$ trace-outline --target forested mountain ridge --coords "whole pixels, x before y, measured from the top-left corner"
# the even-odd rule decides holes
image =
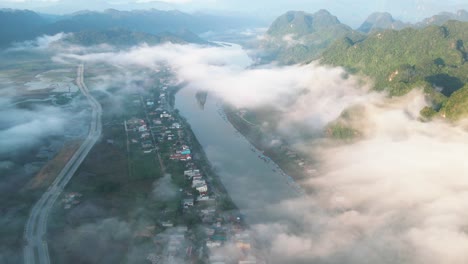
[[[352,39],[361,39],[361,34],[353,30],[348,26],[342,23],[334,16],[324,9],[312,14],[300,11],[290,11],[277,18],[272,24],[265,35],[261,45],[267,54],[265,60],[273,59],[278,61],[283,64],[293,64],[315,59],[332,43],[336,40],[346,36]]]
[[[442,12],[438,14],[425,19],[424,20],[420,22],[415,24],[415,27],[425,27],[431,25],[438,25],[440,26],[447,22],[451,20],[455,20],[459,21],[468,22],[468,12],[465,10],[458,10],[458,11],[454,13],[450,12]]]
[[[111,29],[109,30],[91,30],[81,31],[68,35],[64,40],[71,43],[86,46],[98,45],[103,44],[107,44],[119,47],[129,47],[145,43],[149,45],[155,45],[167,42],[182,44],[192,43],[201,44],[210,44],[210,43],[200,38],[196,35],[188,31],[183,31],[175,33],[165,32],[157,34],[151,34],[131,31],[123,29]]]
[[[34,12],[26,10],[22,10],[0,9],[0,24],[2,25],[0,28],[0,47],[7,46],[13,42],[17,42],[29,40],[36,37],[41,35],[37,33],[41,30],[41,28],[47,24],[47,20],[42,17],[38,14]]]
[[[443,116],[454,120],[468,112],[468,108],[461,107],[461,102],[468,102],[467,84],[468,80],[468,58],[466,46],[468,42],[468,22],[450,21],[442,26],[431,26],[421,29],[407,28],[399,31],[393,30],[387,30],[371,34],[364,40],[356,42],[348,38],[344,38],[336,42],[324,52],[321,62],[324,64],[344,67],[352,73],[358,73],[372,78],[375,82],[375,90],[387,90],[391,95],[402,95],[416,87],[424,87],[433,100],[434,106],[432,110],[427,108],[424,114],[430,117],[438,112]]]
[[[410,24],[402,22],[402,21],[394,19],[390,13],[384,12],[376,12],[371,14],[357,30],[364,33],[369,33],[377,30],[392,29],[399,30],[411,26]]]
[[[103,12],[83,11],[64,16],[44,15],[26,10],[19,10],[1,9],[0,14],[0,24],[5,26],[0,27],[0,47],[6,48],[16,42],[31,40],[43,35],[54,35],[60,33],[78,33],[74,40],[80,40],[84,43],[99,43],[109,38],[119,44],[127,37],[127,43],[137,43],[144,38],[149,42],[154,42],[158,37],[169,41],[199,43],[204,42],[196,35],[204,32],[246,27],[253,22],[247,18],[243,19],[232,16],[221,16],[199,13],[191,14],[178,11],[145,10],[121,11],[111,9]],[[137,40],[128,39],[130,31]],[[93,36],[100,39],[91,40]],[[117,32],[124,35],[116,36]]]

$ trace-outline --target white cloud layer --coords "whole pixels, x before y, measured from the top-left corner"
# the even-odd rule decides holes
[[[320,127],[337,118],[343,110],[355,104],[381,96],[374,94],[368,94],[368,87],[360,87],[358,78],[352,77],[345,78],[345,71],[339,68],[329,68],[313,64],[302,66],[247,68],[253,62],[239,46],[209,47],[202,47],[194,45],[182,45],[167,44],[154,47],[144,45],[127,51],[92,53],[83,55],[69,54],[61,54],[54,59],[58,60],[75,59],[90,62],[105,62],[121,66],[132,65],[148,67],[157,71],[162,63],[169,65],[181,82],[186,82],[189,87],[209,91],[216,94],[237,107],[255,107],[269,105],[274,103],[280,109],[288,112],[287,121],[292,122],[303,122],[305,117],[312,127]],[[320,97],[324,100],[315,100]]]
[[[32,110],[18,109],[16,108],[0,109],[0,154],[6,154],[32,146],[48,136],[58,135],[62,135],[65,129],[66,121],[64,114],[58,109],[53,107],[41,107]]]
[[[295,232],[290,226],[282,224],[269,224],[256,226],[258,231],[269,243],[276,263],[309,263],[313,261],[329,263],[382,263],[468,263],[467,211],[468,207],[468,165],[463,157],[468,145],[466,130],[441,122],[423,123],[418,120],[418,109],[425,105],[424,96],[418,91],[403,98],[364,103],[365,113],[365,123],[366,138],[356,143],[331,147],[327,146],[304,149],[320,161],[320,176],[311,178],[303,184],[313,190],[313,194],[305,199],[286,202],[273,209],[300,223],[300,232]]]
[[[182,46],[169,44],[157,47],[142,46],[126,51],[116,52],[103,52],[81,55],[62,53],[55,58],[61,60],[79,59],[92,63],[105,62],[123,67],[142,66],[157,70],[163,62],[173,69],[180,81],[186,82],[189,87],[208,90],[217,94],[238,107],[253,107],[265,105],[274,105],[281,110],[287,110],[287,122],[281,122],[284,129],[294,130],[297,123],[310,124],[312,128],[319,128],[338,117],[343,110],[359,104],[364,112],[358,124],[363,132],[363,139],[353,143],[343,145],[303,142],[301,150],[319,161],[319,175],[306,180],[303,184],[313,190],[309,196],[274,206],[270,209],[286,221],[266,223],[254,227],[259,237],[265,244],[272,263],[397,263],[426,264],[468,264],[468,164],[465,160],[465,154],[468,147],[468,136],[463,128],[438,121],[424,123],[419,121],[419,111],[426,103],[423,94],[417,91],[402,98],[390,99],[381,94],[370,93],[355,77],[344,78],[343,69],[331,69],[316,65],[281,67],[266,67],[258,69],[245,69],[251,62],[243,51],[237,47],[216,47]]]

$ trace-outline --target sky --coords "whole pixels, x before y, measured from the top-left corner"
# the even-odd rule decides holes
[[[444,1],[432,0],[378,0],[374,1],[368,0],[336,0],[332,1],[324,0],[258,0],[254,1],[246,0],[162,0],[158,1],[148,0],[27,0],[0,0],[0,7],[7,8],[31,9],[45,13],[55,13],[59,14],[76,12],[82,10],[102,10],[110,8],[125,10],[154,8],[161,9],[177,9],[189,12],[201,11],[210,12],[216,12],[245,13],[270,19],[289,10],[302,10],[312,12],[322,9],[327,9],[338,17],[341,21],[353,26],[357,26],[371,13],[375,11],[387,11],[391,13],[397,18],[409,22],[413,22],[443,11],[455,11],[461,9],[468,9],[468,0],[448,0]]]

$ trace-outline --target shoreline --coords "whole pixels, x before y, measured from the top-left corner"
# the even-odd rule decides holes
[[[222,109],[229,123],[258,151],[263,154],[263,156],[270,160],[279,167],[280,170],[284,172],[286,177],[296,185],[302,194],[306,193],[300,182],[307,177],[307,173],[305,169],[300,167],[292,158],[284,159],[280,159],[279,155],[285,155],[285,153],[279,153],[273,148],[266,146],[262,143],[263,133],[256,128],[251,126],[252,124],[235,113],[236,110],[233,107],[223,104]]]

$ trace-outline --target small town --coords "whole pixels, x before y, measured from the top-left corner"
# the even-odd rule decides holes
[[[209,167],[200,147],[196,146],[196,141],[185,121],[172,108],[170,99],[176,91],[168,87],[167,81],[161,78],[162,88],[149,93],[133,95],[133,105],[141,107],[143,115],[132,117],[124,122],[129,148],[139,148],[144,155],[151,155],[159,162],[165,173],[169,173],[173,177],[183,177],[182,181],[178,179],[179,197],[179,204],[183,214],[195,215],[200,222],[198,226],[193,225],[189,226],[175,219],[161,217],[158,223],[163,232],[152,234],[156,248],[154,252],[148,254],[147,259],[149,263],[181,263],[181,258],[188,262],[195,263],[210,263],[217,264],[230,263],[247,264],[262,263],[258,255],[253,235],[245,224],[242,214],[238,211],[229,199],[222,185],[213,173],[207,169]],[[226,255],[226,247],[233,248],[238,252],[234,259],[232,254]],[[195,228],[199,229],[203,232],[195,232]],[[168,216],[173,214],[166,212]]]
[[[337,0],[333,1],[279,0],[0,0],[0,229],[0,264],[363,264],[367,263],[428,264],[468,264],[468,164],[465,157],[468,149],[468,0]]]

